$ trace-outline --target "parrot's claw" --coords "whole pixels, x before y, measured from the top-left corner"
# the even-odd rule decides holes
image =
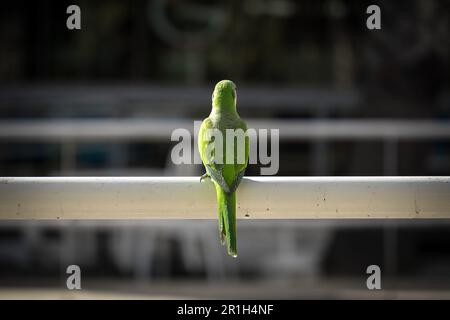
[[[200,182],[201,182],[205,179],[210,179],[210,176],[206,173],[204,174],[200,177]]]

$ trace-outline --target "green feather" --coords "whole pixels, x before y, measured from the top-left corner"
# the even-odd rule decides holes
[[[216,189],[218,209],[219,229],[219,236],[223,245],[226,241],[228,255],[237,257],[236,221],[236,191],[241,181],[248,163],[249,149],[249,140],[247,135],[245,138],[245,163],[238,163],[237,158],[238,151],[238,146],[235,142],[235,152],[233,162],[226,158],[226,129],[241,129],[245,132],[248,129],[245,123],[240,117],[236,110],[236,87],[233,82],[226,80],[222,80],[216,86],[212,98],[213,107],[209,117],[204,120],[200,128],[198,138],[198,145],[201,158],[208,175],[214,183]],[[208,154],[207,156],[208,145],[212,144],[214,157],[221,153],[216,152],[216,145],[208,130],[218,130],[222,133],[223,139],[222,153],[223,158],[220,164],[210,161]]]
[[[219,210],[219,217],[221,217],[223,226],[220,234],[222,245],[223,243],[223,237],[225,237],[226,241],[227,250],[228,254],[234,257],[237,257],[237,250],[236,227],[236,196],[235,192],[229,194],[224,192],[220,186],[216,186],[218,208]]]

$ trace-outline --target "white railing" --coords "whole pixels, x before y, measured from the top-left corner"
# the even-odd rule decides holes
[[[199,182],[199,177],[12,177],[0,178],[0,219],[200,219],[217,218],[214,187],[210,181]],[[393,219],[450,218],[450,177],[249,177],[244,179],[238,190],[237,218],[262,219],[361,219],[372,218]]]

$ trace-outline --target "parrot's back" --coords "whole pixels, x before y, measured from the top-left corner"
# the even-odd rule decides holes
[[[219,220],[219,233],[222,244],[226,241],[228,254],[237,257],[236,224],[236,190],[244,174],[248,162],[249,148],[249,139],[246,133],[247,127],[245,123],[239,116],[235,108],[235,86],[231,81],[225,80],[217,84],[213,94],[213,109],[209,117],[203,121],[198,134],[198,146],[200,155],[206,170],[206,176],[209,176],[214,183],[217,197]],[[227,141],[230,138],[234,139],[234,152],[231,159],[227,158],[227,148],[233,141]],[[214,137],[219,131],[221,135],[222,145],[218,144]],[[235,135],[227,137],[227,130],[232,129]],[[244,145],[238,140],[244,138]],[[245,136],[239,137],[241,133]],[[216,149],[222,147],[221,151]]]

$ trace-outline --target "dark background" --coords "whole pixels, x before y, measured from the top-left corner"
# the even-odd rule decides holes
[[[222,79],[232,79],[238,86],[238,109],[243,119],[314,120],[381,120],[392,121],[415,120],[447,125],[450,112],[449,77],[450,1],[304,1],[282,0],[210,1],[41,1],[2,2],[0,13],[0,118],[2,124],[20,121],[104,119],[203,119],[209,113],[211,92],[215,83]],[[216,221],[74,222],[0,222],[0,294],[7,297],[34,292],[30,287],[54,297],[54,288],[65,288],[65,266],[72,263],[81,265],[88,293],[124,294],[155,297],[260,297],[283,298],[312,297],[373,297],[365,287],[365,268],[372,263],[380,265],[386,280],[382,297],[450,297],[450,230],[447,221],[250,221],[239,222],[240,258],[230,261],[219,248],[205,247],[205,242],[216,242]],[[171,141],[129,141],[125,142],[17,140],[7,136],[0,137],[0,176],[121,176],[200,175],[202,166],[175,166],[170,163]],[[450,139],[359,139],[354,139],[333,141],[314,140],[280,141],[280,175],[292,176],[325,175],[423,175],[450,175]],[[372,3],[381,7],[382,30],[368,30],[366,9]],[[68,30],[66,9],[71,3],[81,7],[81,30]],[[248,175],[259,175],[259,165],[248,168]]]

